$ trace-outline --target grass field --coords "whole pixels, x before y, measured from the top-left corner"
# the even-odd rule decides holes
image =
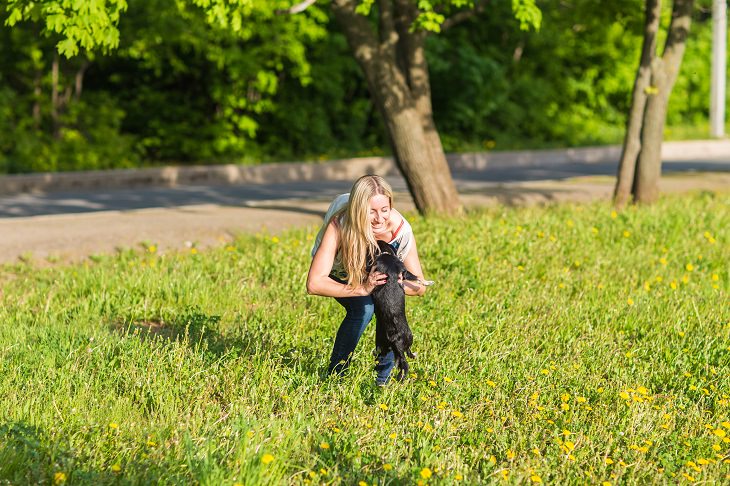
[[[730,194],[705,193],[664,199],[656,205],[615,214],[606,203],[524,208],[491,208],[454,220],[411,217],[427,278],[437,281],[424,298],[408,298],[409,319],[415,336],[411,378],[381,389],[374,386],[373,362],[374,324],[367,331],[346,377],[326,380],[323,374],[342,309],[331,299],[307,296],[304,286],[314,228],[278,235],[251,235],[219,249],[162,255],[153,247],[95,258],[82,265],[41,268],[26,264],[0,268],[0,484],[198,483],[203,484],[471,484],[492,482],[566,484],[652,484],[730,481]]]

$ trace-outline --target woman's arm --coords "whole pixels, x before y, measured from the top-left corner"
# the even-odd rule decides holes
[[[415,236],[412,241],[412,247],[408,252],[403,262],[407,270],[422,280],[424,279],[415,239]],[[421,296],[425,294],[426,290],[426,286],[409,280],[403,280],[404,288],[406,294],[412,296]]]
[[[376,285],[384,284],[387,278],[385,274],[373,271],[364,284],[353,288],[334,280],[329,277],[339,245],[339,229],[334,219],[328,225],[319,247],[312,260],[308,274],[306,286],[307,294],[332,297],[349,297],[369,295]]]

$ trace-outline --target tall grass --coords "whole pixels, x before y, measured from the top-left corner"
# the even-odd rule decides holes
[[[437,282],[422,299],[408,298],[408,312],[415,339],[411,378],[381,389],[374,386],[373,359],[374,325],[367,329],[347,376],[327,380],[324,371],[342,310],[333,299],[306,296],[304,286],[314,228],[274,236],[261,234],[239,238],[233,245],[203,252],[160,254],[154,247],[91,260],[82,265],[42,268],[28,264],[2,267],[0,277],[0,483],[100,483],[301,484],[513,483],[634,484],[730,480],[730,423],[730,194],[701,193],[692,196],[668,197],[651,207],[633,208],[617,216],[606,203],[480,210],[458,219],[424,219],[411,215],[427,277]]]

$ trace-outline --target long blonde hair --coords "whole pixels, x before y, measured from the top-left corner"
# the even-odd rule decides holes
[[[333,216],[342,222],[340,229],[340,253],[343,266],[348,276],[348,285],[355,288],[364,282],[366,275],[366,267],[368,260],[376,254],[378,246],[370,222],[370,199],[377,195],[384,195],[388,197],[391,207],[393,202],[392,188],[382,177],[375,175],[366,175],[356,180],[351,189],[348,203]]]

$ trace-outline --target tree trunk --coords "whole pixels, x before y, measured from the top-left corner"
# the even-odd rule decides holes
[[[633,203],[650,203],[658,199],[658,185],[661,174],[661,148],[669,98],[680,67],[691,23],[693,0],[674,0],[671,21],[667,39],[662,57],[656,57],[656,38],[659,27],[661,8],[661,0],[646,0],[646,16],[641,60],[635,81],[631,109],[614,191],[614,202],[617,208],[622,208],[633,195]]]
[[[406,181],[417,208],[423,214],[430,213],[453,214],[461,212],[461,206],[431,113],[430,90],[424,51],[425,34],[418,32],[410,32],[409,27],[417,12],[409,0],[379,0],[378,5],[379,22],[377,36],[366,17],[355,13],[358,0],[333,0],[332,9],[347,38],[351,49],[366,78],[373,100],[384,119],[397,164]]]
[[[51,102],[51,115],[53,135],[54,139],[60,139],[60,131],[59,106],[60,103],[59,98],[59,64],[60,62],[58,52],[54,52],[54,55],[52,65],[52,79]]]
[[[617,177],[617,181],[614,192],[614,203],[617,208],[621,209],[628,203],[631,195],[635,173],[636,161],[641,149],[641,142],[642,122],[651,80],[651,64],[656,52],[656,39],[660,21],[661,7],[661,0],[647,0],[645,14],[644,38],[640,63],[633,89],[632,103],[620,160]]]
[[[670,95],[677,78],[690,29],[693,0],[674,0],[672,18],[664,51],[662,58],[656,60],[652,64],[652,84],[655,89],[654,93],[647,102],[644,118],[641,144],[642,148],[638,158],[633,190],[634,200],[638,203],[651,203],[657,200],[659,192],[658,185],[661,174],[661,148],[668,104]]]
[[[40,129],[41,123],[41,108],[42,90],[41,86],[42,78],[42,71],[36,71],[33,84],[34,88],[33,104],[32,109],[33,126],[36,130]]]

